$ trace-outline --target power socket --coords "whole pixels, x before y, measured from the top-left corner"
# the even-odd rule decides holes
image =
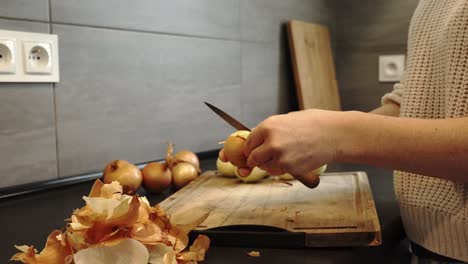
[[[403,75],[405,70],[405,66],[406,56],[401,54],[395,55],[383,55],[379,56],[379,82],[396,82],[400,81]]]
[[[60,78],[59,69],[59,59],[58,36],[53,34],[48,34],[14,31],[0,30],[0,82],[41,83],[58,83]]]
[[[39,42],[23,41],[23,57],[25,61],[24,63],[25,67],[25,72],[31,74],[52,74],[52,52],[51,43],[43,42]]]
[[[0,74],[15,74],[16,72],[16,40],[14,39],[0,39]]]

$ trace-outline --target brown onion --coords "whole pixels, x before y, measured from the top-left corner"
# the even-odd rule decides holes
[[[183,162],[190,163],[197,167],[198,168],[200,167],[200,163],[198,158],[196,154],[195,153],[188,150],[182,150],[175,154],[173,158],[173,162],[177,163],[179,162]]]
[[[160,193],[171,185],[172,177],[171,172],[166,163],[151,162],[146,165],[142,170],[143,182],[143,186],[148,192],[155,193]]]
[[[193,165],[194,164],[183,162],[178,162],[172,169],[173,183],[176,188],[179,189],[185,186],[192,181],[199,175],[198,168]]]
[[[131,194],[135,193],[137,189],[141,186],[142,182],[142,175],[139,168],[125,160],[116,160],[106,165],[103,174],[103,179],[104,183],[108,184],[114,181],[117,181],[122,185],[124,194]]]

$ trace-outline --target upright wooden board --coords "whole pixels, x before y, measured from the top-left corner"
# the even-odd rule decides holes
[[[290,21],[288,24],[288,33],[293,67],[299,106],[301,110],[314,108],[328,110],[341,110],[339,93],[336,78],[335,68],[330,41],[330,36],[328,28],[324,26],[316,24],[311,24],[299,21]]]
[[[380,244],[380,227],[366,173],[360,172],[325,174],[321,179],[320,185],[315,189],[310,189],[297,181],[292,181],[290,185],[269,178],[257,184],[245,184],[236,179],[220,177],[211,171],[206,173],[184,188],[163,201],[161,205],[171,216],[172,221],[177,224],[188,224],[208,213],[208,218],[196,229],[209,235],[210,230],[216,230],[217,235],[222,234],[223,228],[249,226],[251,231],[256,229],[251,226],[262,227],[270,227],[294,234],[305,234],[302,238],[302,246],[308,247],[341,246],[352,246],[375,245]],[[222,238],[228,242],[230,238],[235,239],[236,233],[229,232],[229,237]],[[241,227],[238,232],[242,234]],[[261,236],[262,232],[256,234]]]

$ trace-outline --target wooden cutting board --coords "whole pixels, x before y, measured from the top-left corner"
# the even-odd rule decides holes
[[[341,110],[339,93],[336,78],[335,68],[330,41],[330,36],[328,28],[322,25],[305,23],[300,21],[289,21],[288,27],[289,44],[290,48],[299,106],[301,110],[308,109]]]
[[[215,172],[209,171],[191,183],[162,202],[161,205],[171,216],[172,221],[176,224],[188,224],[208,213],[208,218],[195,230],[214,238],[218,245],[235,245],[240,237],[248,242],[239,243],[244,246],[268,246],[272,245],[282,247],[283,245],[277,241],[265,241],[282,237],[285,247],[295,245],[300,247],[351,246],[364,246],[380,244],[380,227],[374,203],[367,176],[364,172],[334,173],[324,174],[321,178],[321,184],[315,189],[309,189],[297,181],[291,181],[289,185],[271,178],[255,184],[245,184],[236,179],[217,176]]]

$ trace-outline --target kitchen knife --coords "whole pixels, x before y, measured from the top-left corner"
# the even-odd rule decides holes
[[[248,127],[244,125],[233,117],[217,107],[209,103],[205,102],[204,102],[208,107],[220,117],[233,127],[237,129],[238,130],[244,130],[251,131]]]

